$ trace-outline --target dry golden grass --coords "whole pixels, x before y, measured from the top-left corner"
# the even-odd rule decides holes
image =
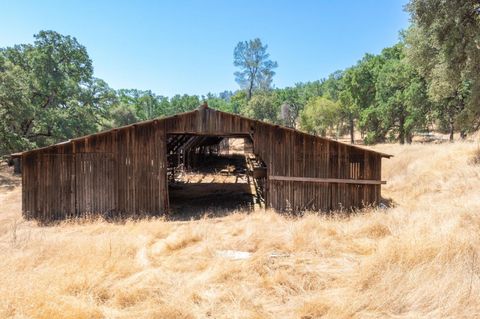
[[[298,218],[290,218],[272,212],[236,213],[223,218],[184,222],[168,222],[158,219],[115,224],[102,221],[64,224],[44,228],[23,220],[20,214],[20,192],[18,188],[0,193],[0,318],[338,318],[409,318],[480,317],[480,166],[469,165],[470,159],[475,154],[476,144],[455,144],[402,146],[382,145],[375,148],[396,155],[392,159],[384,161],[384,176],[388,181],[382,194],[397,203],[394,208],[383,210],[372,209],[349,216],[338,214],[329,217],[312,213]],[[217,253],[222,250],[251,251],[251,259],[231,260]]]

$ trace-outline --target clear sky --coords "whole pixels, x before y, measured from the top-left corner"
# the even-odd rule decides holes
[[[217,93],[224,90],[235,90],[239,86],[234,82],[233,49],[238,42],[258,37],[268,45],[271,58],[279,63],[274,82],[276,87],[291,86],[298,82],[317,80],[336,70],[345,68],[357,62],[366,52],[379,53],[383,47],[393,45],[398,39],[399,31],[408,26],[408,15],[402,10],[407,0],[316,0],[308,1],[294,0],[236,1],[220,0],[142,1],[44,0],[40,1],[0,0],[0,47],[33,42],[33,35],[40,30],[54,30],[63,34],[73,36],[86,47],[93,62],[95,76],[104,79],[114,89],[125,88],[150,89],[156,93],[168,96],[185,93],[196,94]]]

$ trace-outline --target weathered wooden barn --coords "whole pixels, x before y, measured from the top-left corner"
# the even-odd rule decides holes
[[[21,158],[23,191],[22,204],[24,217],[42,220],[52,220],[96,214],[131,216],[142,215],[161,215],[169,212],[168,177],[170,166],[169,156],[181,154],[185,157],[199,155],[202,150],[219,143],[224,137],[236,137],[245,138],[253,143],[253,152],[265,168],[264,198],[265,206],[281,211],[289,210],[296,211],[311,209],[327,211],[340,208],[358,207],[379,202],[381,189],[381,159],[390,155],[303,133],[299,131],[211,109],[204,105],[195,110],[169,117],[146,121],[74,139],[55,145],[15,154],[14,157]]]

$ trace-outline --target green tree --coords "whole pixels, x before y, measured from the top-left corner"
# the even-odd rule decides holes
[[[135,117],[139,120],[147,120],[166,115],[169,111],[170,105],[168,98],[154,94],[153,92],[149,90],[145,91],[133,89],[121,89],[117,91],[118,99],[119,104],[127,105],[128,107],[133,109],[135,113]],[[126,109],[126,107],[124,106],[121,108]]]
[[[279,89],[275,91],[277,101],[280,103],[280,116],[283,124],[289,127],[295,127],[297,119],[301,110],[303,109],[304,105],[300,97],[300,91],[298,87],[287,87],[283,89]]]
[[[93,95],[97,92],[92,89],[100,85],[93,77],[93,70],[91,61],[84,46],[78,43],[75,38],[62,35],[53,31],[40,31],[35,37],[34,43],[0,49],[0,78],[2,82],[0,86],[0,110],[2,139],[0,148],[3,153],[21,150],[38,146],[43,146],[81,134],[86,134],[96,131],[103,115],[98,104],[92,104],[95,100]]]
[[[421,129],[425,126],[430,104],[427,95],[426,83],[415,71],[412,66],[408,64],[404,57],[402,44],[399,44],[391,49],[392,53],[391,58],[387,60],[379,72],[376,84],[376,99],[380,123],[375,122],[374,125],[380,125],[376,130],[377,134],[376,138],[383,140],[387,131],[388,132],[395,134],[395,138],[403,145],[406,141],[411,144],[413,133],[416,129]]]
[[[302,104],[305,105],[310,99],[314,97],[323,96],[324,92],[324,89],[322,85],[322,81],[318,80],[317,81],[313,81],[304,83],[297,83],[296,86],[299,92],[299,96]]]
[[[448,117],[450,129],[450,139],[453,139],[454,131],[459,130],[463,138],[468,131],[478,129],[480,114],[480,54],[480,2],[476,0],[445,1],[441,0],[411,0],[406,7],[411,14],[413,25],[408,32],[406,37],[409,60],[427,80],[429,95],[437,108],[437,114],[443,117]]]
[[[233,113],[238,114],[244,114],[248,102],[247,97],[247,92],[243,90],[238,90],[240,91],[236,91],[230,99],[230,102],[232,106],[232,109]]]
[[[206,96],[202,96],[202,100],[206,101],[209,107],[215,109],[226,112],[233,112],[233,108],[231,103],[230,102],[230,96],[224,96],[223,98],[214,94],[210,93],[209,92]]]
[[[169,115],[175,114],[176,113],[187,112],[196,109],[201,103],[199,97],[195,95],[189,95],[186,94],[182,95],[177,95],[173,96],[170,100],[170,106]]]
[[[255,119],[272,123],[279,123],[279,105],[273,93],[268,91],[264,91],[256,94],[250,99],[245,107],[242,111],[243,115]]]
[[[331,74],[325,79],[321,81],[321,95],[327,97],[333,101],[337,101],[340,99],[340,95],[343,88],[343,83],[344,71],[338,70]]]
[[[109,115],[108,110],[117,102],[117,97],[114,90],[110,88],[106,82],[97,78],[92,78],[82,89],[78,96],[73,98],[69,102],[69,107],[65,109],[55,121],[61,135],[69,137],[75,137],[84,135],[88,132],[95,132],[104,127]]]
[[[30,148],[36,145],[28,139],[28,129],[25,125],[29,123],[24,120],[34,118],[35,110],[30,101],[30,92],[29,75],[23,68],[15,65],[0,55],[0,156],[12,152]]]
[[[239,67],[240,71],[235,72],[235,79],[242,89],[245,89],[247,93],[247,100],[250,100],[255,90],[260,89],[265,90],[270,89],[274,75],[275,75],[274,69],[278,67],[277,62],[270,60],[267,51],[268,46],[263,44],[259,38],[257,38],[252,40],[239,42],[234,50],[234,66]]]
[[[300,114],[300,125],[301,129],[309,133],[325,137],[326,136],[338,135],[340,119],[340,104],[324,97],[314,97],[309,100]]]
[[[130,105],[122,103],[117,103],[109,109],[109,114],[108,116],[109,120],[104,124],[104,128],[108,128],[119,127],[131,124],[141,120],[137,117],[136,110]]]
[[[341,86],[341,90],[339,94],[339,99],[341,106],[341,111],[343,119],[347,121],[349,129],[351,143],[354,143],[355,124],[364,113],[363,118],[367,118],[371,120],[375,118],[375,113],[372,109],[376,107],[375,102],[377,76],[383,62],[381,57],[369,54],[366,54],[356,65],[348,69],[343,73]],[[360,121],[360,128],[362,133],[368,128],[363,125],[366,121]]]

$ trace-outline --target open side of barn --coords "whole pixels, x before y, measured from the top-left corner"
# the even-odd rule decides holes
[[[13,155],[21,158],[23,191],[22,202],[24,216],[45,221],[96,214],[116,216],[161,215],[169,212],[168,178],[171,167],[169,156],[179,153],[192,157],[199,156],[207,148],[217,144],[225,137],[240,137],[249,139],[253,144],[253,155],[263,163],[266,172],[264,195],[265,206],[281,211],[296,212],[309,209],[327,211],[342,208],[360,207],[380,202],[381,185],[381,159],[389,155],[303,133],[296,130],[266,123],[211,109],[204,105],[193,111],[165,118],[151,120],[75,139],[62,143]]]

